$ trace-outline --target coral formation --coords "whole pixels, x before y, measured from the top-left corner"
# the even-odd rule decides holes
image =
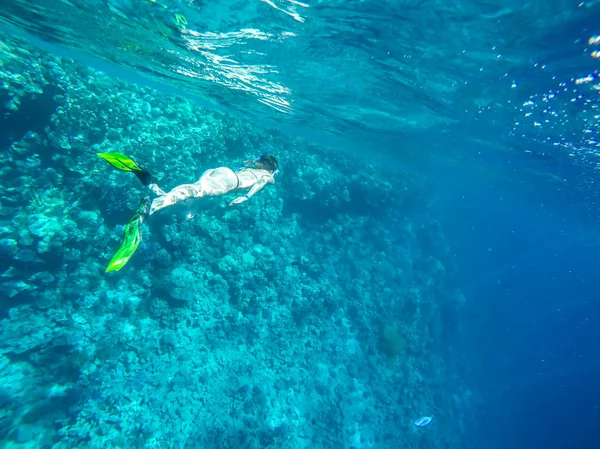
[[[418,441],[411,424],[416,412],[436,407],[449,416],[462,414],[450,397],[435,394],[432,387],[444,383],[458,395],[466,389],[461,380],[433,367],[461,363],[457,354],[443,361],[448,340],[459,331],[462,295],[445,287],[453,274],[440,226],[429,217],[420,180],[396,176],[387,168],[370,164],[194,105],[186,100],[113,79],[73,61],[50,56],[4,36],[0,47],[3,106],[24,120],[23,135],[10,135],[0,153],[0,308],[0,377],[0,439],[27,447],[80,448],[155,447],[292,448],[315,447],[363,448],[416,447]],[[144,226],[144,240],[134,259],[121,272],[104,274],[105,265],[119,242],[122,225],[145,193],[132,177],[109,169],[93,154],[111,151],[125,152],[153,173],[165,188],[196,180],[206,167],[239,166],[244,159],[266,152],[275,154],[282,163],[277,182],[240,207],[228,207],[224,198],[207,199],[158,213]],[[27,101],[38,101],[49,116],[43,128],[19,115]],[[439,447],[460,447],[456,433],[441,435],[453,424],[439,422]]]
[[[381,341],[381,348],[384,353],[389,357],[394,357],[403,353],[405,349],[405,341],[404,339],[393,326],[388,324],[384,326],[382,330]]]

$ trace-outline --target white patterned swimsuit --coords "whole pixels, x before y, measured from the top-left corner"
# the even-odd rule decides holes
[[[150,190],[159,196],[152,201],[150,209],[150,215],[163,208],[191,198],[198,198],[206,196],[216,196],[243,189],[250,189],[258,183],[266,184],[273,181],[273,175],[267,170],[251,168],[245,168],[236,172],[226,167],[220,167],[218,168],[206,170],[202,175],[198,181],[192,184],[183,184],[174,188],[168,193],[164,192],[158,185],[154,184],[149,185]]]

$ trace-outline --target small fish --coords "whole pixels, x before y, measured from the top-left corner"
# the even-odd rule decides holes
[[[422,417],[421,417],[415,420],[413,424],[418,427],[423,427],[427,425],[432,421],[433,417],[429,417],[426,416]]]
[[[436,409],[434,409],[433,415],[429,416],[424,416],[417,419],[412,423],[417,427],[424,427],[431,423],[436,411]]]
[[[308,261],[308,260],[306,257],[302,256],[298,259],[296,259],[291,262],[290,263],[291,266],[300,267],[302,267],[306,265]]]

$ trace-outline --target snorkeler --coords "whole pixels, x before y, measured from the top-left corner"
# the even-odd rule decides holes
[[[167,193],[160,188],[154,181],[153,176],[128,157],[120,153],[112,152],[110,153],[98,153],[97,155],[119,170],[132,173],[157,196],[152,200],[148,197],[144,198],[125,227],[121,245],[107,266],[106,272],[120,270],[131,258],[142,240],[141,231],[141,225],[149,216],[164,208],[191,198],[199,198],[207,196],[217,196],[240,190],[248,190],[246,194],[233,199],[228,205],[238,204],[246,201],[258,192],[269,183],[274,183],[274,176],[277,171],[278,163],[275,157],[264,155],[254,160],[247,160],[242,168],[235,171],[229,168],[223,167],[206,170],[202,175],[199,180],[192,184],[183,184],[176,187]]]

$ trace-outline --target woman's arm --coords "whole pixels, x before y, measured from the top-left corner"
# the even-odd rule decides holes
[[[247,201],[251,197],[262,189],[266,184],[270,183],[274,183],[274,178],[271,176],[264,176],[255,183],[251,188],[245,196],[238,197],[231,201],[229,205],[238,204]]]

